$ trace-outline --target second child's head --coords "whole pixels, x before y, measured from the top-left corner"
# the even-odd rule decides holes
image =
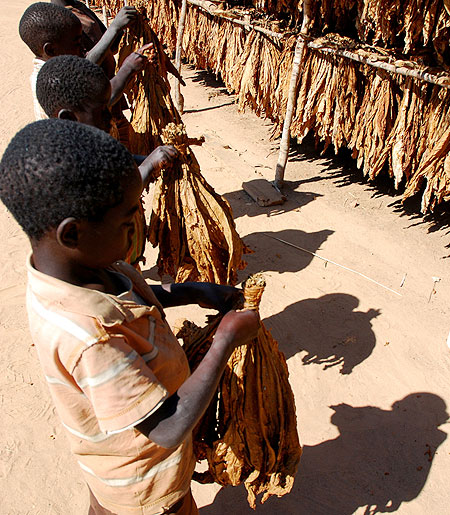
[[[65,55],[56,57],[46,62],[38,74],[36,82],[36,96],[45,113],[51,118],[68,119],[96,127],[107,132],[111,130],[111,114],[108,106],[111,95],[111,85],[106,75],[100,67],[86,59],[74,56]]]
[[[45,61],[58,55],[62,55],[66,54],[79,56],[83,56],[84,52],[81,41],[82,35],[82,25],[78,18],[69,10],[63,7],[49,3],[41,2],[37,2],[28,7],[23,14],[19,23],[19,33],[21,38],[27,45],[36,57],[40,58]]]
[[[87,268],[91,269],[106,268],[116,261],[124,258],[129,248],[134,229],[133,219],[139,205],[142,184],[139,172],[130,153],[119,143],[103,131],[79,123],[57,119],[50,119],[32,123],[17,133],[8,146],[0,163],[0,198],[30,239],[33,251],[44,255],[52,263],[71,263],[78,269]]]

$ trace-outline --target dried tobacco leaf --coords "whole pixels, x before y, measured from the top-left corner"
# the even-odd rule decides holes
[[[294,396],[289,383],[286,360],[270,333],[262,324],[258,336],[253,342],[236,348],[230,358],[215,397],[204,416],[194,431],[194,451],[198,460],[208,460],[208,472],[194,476],[197,480],[235,486],[244,483],[248,493],[248,503],[255,509],[257,495],[262,494],[261,502],[265,502],[272,495],[283,496],[292,489],[301,454],[301,447],[298,438]],[[220,320],[218,315],[205,328],[199,328],[188,321],[177,335],[184,340],[184,348],[193,371],[208,351]],[[245,303],[252,309],[257,309],[265,286],[265,280],[260,276],[253,276],[244,285]]]

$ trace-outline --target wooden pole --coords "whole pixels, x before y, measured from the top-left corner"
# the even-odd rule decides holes
[[[316,50],[320,52],[343,57],[373,67],[385,70],[390,73],[397,74],[425,81],[446,88],[450,88],[450,76],[447,74],[441,77],[440,76],[416,69],[397,65],[397,64],[377,60],[375,55],[367,56],[346,50],[330,47],[323,46],[323,40],[320,42],[311,41],[307,46],[312,49]]]
[[[303,36],[308,34],[311,22],[311,0],[304,0],[303,5],[303,20],[300,35],[297,39],[292,67],[287,106],[284,120],[278,161],[276,167],[276,172],[274,184],[276,188],[280,189],[283,185],[285,170],[288,158],[290,139],[290,128],[292,121],[293,115],[296,105],[298,80],[300,67],[305,50],[307,47],[306,42]]]
[[[187,0],[182,0],[182,4],[181,9],[178,25],[176,47],[175,66],[179,74],[181,75],[181,63],[182,43],[184,31],[186,17],[187,7]],[[183,97],[180,90],[180,81],[176,79],[175,90],[175,101],[178,111],[183,115],[184,106],[184,102]]]
[[[102,10],[103,20],[103,24],[104,22],[105,27],[108,27],[108,18],[107,14],[106,7],[107,6],[103,5]]]
[[[227,15],[227,11],[222,10],[218,8],[215,4],[207,0],[187,0],[188,4],[194,5],[201,8],[209,14],[220,18],[241,26],[247,30],[254,30],[263,34],[269,37],[277,39],[281,39],[286,36],[286,33],[275,32],[265,28],[231,16]]]

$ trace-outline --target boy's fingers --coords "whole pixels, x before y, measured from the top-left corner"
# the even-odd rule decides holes
[[[150,43],[148,43],[142,46],[139,50],[140,51],[144,51],[146,50],[154,47],[154,45],[151,41]]]
[[[166,152],[170,154],[168,155],[175,157],[179,155],[179,153],[177,149],[175,147],[171,146],[167,146],[166,148]]]

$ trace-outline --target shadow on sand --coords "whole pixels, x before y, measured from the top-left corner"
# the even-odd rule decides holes
[[[265,326],[270,329],[275,339],[279,341],[280,348],[288,358],[303,350],[308,353],[301,359],[305,365],[314,364],[323,365],[324,370],[336,366],[340,366],[340,374],[350,374],[356,366],[369,357],[375,347],[376,339],[372,327],[371,320],[381,314],[379,310],[371,309],[366,312],[356,311],[360,301],[352,295],[341,293],[326,294],[319,298],[305,299],[286,307],[283,311],[264,320]],[[298,323],[301,319],[302,329],[298,332]]]
[[[391,409],[385,410],[375,406],[354,407],[346,404],[331,406],[334,411],[330,422],[337,427],[340,433],[338,437],[313,446],[305,445],[295,484],[291,493],[279,499],[271,498],[263,505],[258,505],[256,513],[264,515],[350,515],[360,508],[364,508],[363,515],[373,515],[377,513],[394,512],[405,502],[409,502],[417,497],[425,485],[436,451],[448,435],[438,427],[449,419],[444,401],[437,395],[422,392],[409,395],[393,404]],[[220,490],[212,504],[199,510],[201,515],[213,515],[232,514],[249,515],[255,513],[247,504],[245,490],[242,486],[237,488],[228,487]]]
[[[272,231],[257,232],[244,237],[244,242],[255,252],[244,257],[248,263],[245,271],[246,275],[262,271],[293,272],[297,272],[307,267],[313,259],[313,255],[296,250],[292,252],[285,244],[273,238],[277,238],[289,242],[313,252],[317,252],[321,246],[334,231],[328,230],[324,230],[308,233],[302,230],[288,229],[276,232]]]
[[[302,185],[321,181],[324,178],[318,177],[309,178],[309,179],[294,181],[286,181],[283,192],[288,199],[283,204],[264,207],[259,206],[243,189],[226,193],[223,195],[231,205],[234,219],[244,216],[253,217],[263,215],[270,216],[274,216],[295,210],[297,210],[313,201],[317,198],[323,195],[310,191],[296,191]]]

